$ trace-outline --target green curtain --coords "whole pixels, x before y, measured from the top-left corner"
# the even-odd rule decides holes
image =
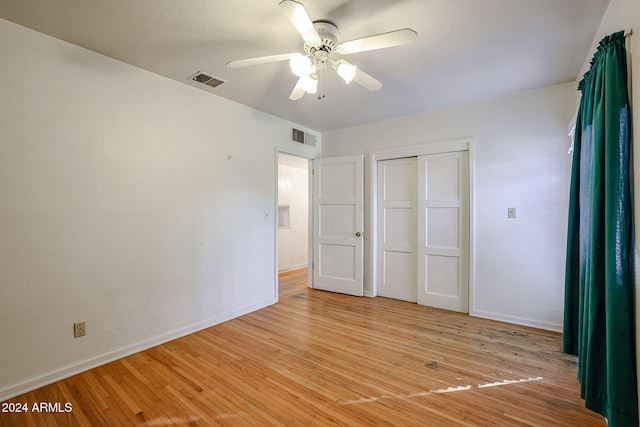
[[[605,416],[613,427],[638,426],[638,414],[636,381],[633,255],[633,240],[631,140],[624,31],[603,38],[591,64],[591,68],[585,75],[578,88],[582,93],[575,131],[570,196],[565,284],[565,301],[563,347],[564,351],[578,356],[578,378],[586,407]]]

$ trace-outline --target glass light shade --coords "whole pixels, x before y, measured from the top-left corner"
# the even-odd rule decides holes
[[[292,57],[289,63],[292,73],[298,77],[307,76],[312,73],[315,72],[315,68],[312,63],[309,57],[300,55]]]

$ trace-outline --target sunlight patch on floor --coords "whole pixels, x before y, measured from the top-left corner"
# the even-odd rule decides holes
[[[338,405],[349,405],[374,402],[383,399],[403,399],[426,396],[434,394],[440,394],[471,390],[474,386],[468,385],[465,386],[449,387],[445,389],[439,389],[402,395],[385,395],[377,397],[362,398],[355,400],[350,400],[342,402],[338,402]],[[495,382],[482,384],[478,384],[475,388],[480,389],[490,387],[524,383],[543,380],[543,377],[533,377],[531,378],[513,380],[506,380]]]
[[[478,388],[482,388],[498,386],[513,384],[520,383],[535,381],[538,381],[544,379],[541,377],[536,377],[534,378],[523,379],[517,380],[507,380],[491,383],[484,384],[482,385],[478,385]]]

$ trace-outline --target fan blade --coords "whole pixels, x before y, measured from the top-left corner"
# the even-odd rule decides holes
[[[245,59],[229,61],[226,65],[227,68],[238,68],[257,65],[287,60],[289,60],[296,56],[301,55],[298,53],[286,53],[288,54],[283,54],[267,56]]]
[[[321,44],[321,39],[303,5],[293,0],[282,0],[279,4],[285,14],[300,34],[305,42],[309,44]]]
[[[303,79],[301,76],[298,81],[291,93],[289,97],[289,99],[294,101],[297,100],[301,99],[304,95],[306,91],[305,91],[303,83]]]
[[[357,68],[354,76],[352,81],[354,81],[370,91],[379,91],[382,87],[382,83],[363,71]]]
[[[384,48],[407,44],[413,42],[417,37],[417,33],[410,29],[406,28],[403,29],[349,41],[339,44],[337,48],[338,53],[345,54],[349,54]]]

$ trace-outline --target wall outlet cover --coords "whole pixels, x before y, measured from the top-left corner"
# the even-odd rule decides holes
[[[82,322],[78,322],[74,323],[74,338],[78,338],[86,335],[86,323],[87,322],[83,321]]]

